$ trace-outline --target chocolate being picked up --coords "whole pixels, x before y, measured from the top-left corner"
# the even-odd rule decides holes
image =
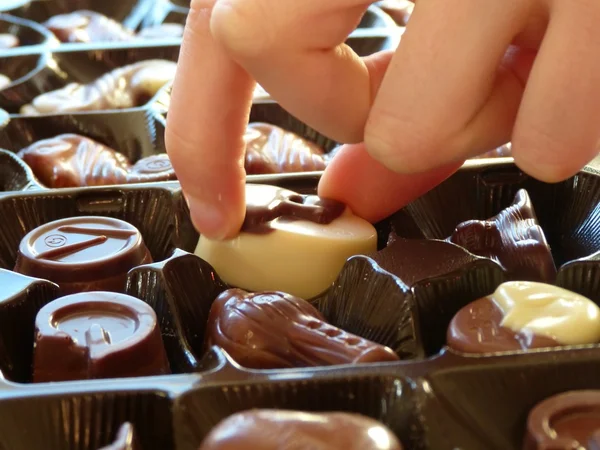
[[[524,441],[523,450],[600,450],[600,390],[580,390],[562,393],[549,398],[537,404],[531,411],[528,417],[526,436]]]
[[[230,240],[213,240],[201,235],[195,253],[214,267],[219,276],[229,285],[252,291],[282,291],[307,299],[315,297],[328,289],[336,278],[348,258],[353,255],[370,253],[376,250],[377,234],[373,225],[352,213],[350,209],[340,202],[308,195],[301,195],[291,191],[268,185],[246,184],[246,216],[240,233]]]
[[[50,280],[59,285],[62,295],[80,292],[98,290],[120,292],[124,291],[128,271],[134,267],[153,262],[150,254],[138,229],[128,223],[114,218],[94,216],[83,216],[57,220],[38,227],[27,234],[21,242],[14,271],[28,276]]]
[[[94,11],[84,10],[80,10],[69,13],[57,15],[50,18],[43,25],[47,28],[55,35],[57,39],[63,43],[80,43],[120,41],[128,41],[133,39],[134,35],[132,31],[126,28],[120,23],[104,15]]]
[[[12,34],[8,33],[0,33],[0,50],[5,49],[9,49],[17,47],[20,45],[20,41],[18,37]]]
[[[99,78],[87,84],[77,83],[71,83],[60,89],[38,95],[31,103],[22,107],[19,113],[27,115],[51,114],[132,108],[144,105],[167,83],[175,77],[176,63],[165,60],[147,60],[112,70]]]
[[[229,289],[217,297],[211,308],[207,326],[206,347],[217,345],[227,352],[237,363],[247,368],[268,369],[354,364],[394,361],[400,359],[391,349],[346,332],[327,323],[321,314],[309,302],[282,292],[269,292],[249,293],[239,289]]]
[[[320,413],[270,409],[258,409],[237,413],[221,421],[209,434],[198,450],[373,450],[402,450],[402,446],[391,430],[379,422],[368,417],[353,413],[332,412]]]
[[[55,137],[38,141],[17,153],[31,168],[43,185],[49,188],[62,188],[165,181],[177,179],[175,173],[166,154],[152,156],[139,160],[133,167],[124,155],[104,145],[89,138],[74,134],[63,134]]]
[[[513,281],[501,284],[494,293],[469,304],[458,311],[450,323],[447,333],[447,346],[459,352],[480,354],[562,346],[593,344],[600,342],[600,308],[589,299],[573,292],[551,285],[533,282],[517,282]]]
[[[522,189],[517,192],[513,204],[492,218],[483,221],[475,220],[467,221],[459,224],[448,240],[467,249],[477,255],[490,258],[500,263],[506,271],[510,279],[524,281],[554,282],[556,275],[556,267],[548,244],[542,229],[539,225],[529,195]]]
[[[36,321],[33,378],[33,382],[43,382],[145,376],[166,374],[170,372],[166,354],[155,312],[148,304],[131,296],[109,292],[87,292],[63,297],[44,306],[37,314]]]
[[[246,144],[245,167],[247,174],[263,174],[316,171],[324,170],[326,166],[323,150],[317,145],[291,132],[267,123],[250,123],[247,128],[244,138]]]
[[[115,440],[113,443],[98,450],[141,450],[141,449],[136,438],[135,431],[132,424],[127,422],[122,425],[119,430]]]

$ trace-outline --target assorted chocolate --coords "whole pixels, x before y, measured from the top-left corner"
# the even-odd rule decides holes
[[[21,241],[14,271],[32,277],[46,279],[58,284],[63,295],[87,291],[105,291],[124,292],[127,272],[134,267],[152,262],[152,258],[138,229],[126,222],[115,218],[90,216],[61,219],[44,224],[29,232]]]
[[[523,450],[597,450],[600,446],[600,391],[594,390],[581,390],[562,393],[549,398],[537,404],[528,416],[526,436],[524,441]]]
[[[80,10],[69,13],[53,16],[43,24],[55,35],[60,42],[67,43],[116,42],[132,41],[138,39],[180,38],[183,34],[183,25],[167,23],[144,29],[137,34],[113,19],[94,11]]]
[[[460,310],[450,322],[447,333],[447,344],[451,349],[465,353],[482,354],[562,346],[592,344],[600,342],[600,309],[594,302],[576,293],[548,284],[532,282],[513,282],[502,283],[494,293],[469,304]]]
[[[176,180],[176,176],[167,154],[160,154],[144,158],[132,165],[126,156],[98,142],[86,137],[74,134],[63,134],[52,138],[38,141],[17,153],[31,168],[35,175],[44,186],[50,188],[59,188],[93,186]]]
[[[233,415],[225,419],[214,428],[202,443],[199,450],[243,450],[247,449],[274,450],[294,449],[306,450],[402,450],[403,447],[391,430],[376,420],[358,414],[335,412],[319,413],[285,410],[265,409],[245,411]]]
[[[38,312],[35,322],[35,342],[33,372],[33,382],[46,382],[106,378],[118,378],[167,374],[170,370],[155,312],[147,303],[130,296],[109,292],[86,292],[60,298],[46,305]]]
[[[313,196],[305,196],[270,185],[247,184],[246,189],[246,216],[241,232],[235,238],[227,240],[212,240],[200,235],[195,253],[214,267],[222,279],[229,285],[252,291],[281,291],[307,299],[315,297],[327,290],[336,278],[347,259],[354,255],[375,252],[377,244],[377,232],[369,222],[355,215],[342,203]]]
[[[227,352],[237,363],[247,368],[266,369],[323,366],[341,364],[356,364],[399,360],[398,356],[390,349],[344,331],[327,323],[319,311],[306,301],[294,296],[280,292],[267,292],[249,293],[239,289],[231,289],[222,293],[213,303],[209,316],[206,339],[207,348],[213,345],[217,345]]]
[[[517,192],[513,204],[503,210],[497,215],[485,221],[472,220],[459,224],[448,240],[467,249],[472,253],[495,260],[503,266],[509,278],[513,280],[551,282],[555,280],[557,272],[551,251],[542,229],[539,224],[528,193],[522,189]]]
[[[147,60],[115,69],[89,83],[71,83],[60,89],[39,95],[31,103],[22,107],[19,113],[27,115],[53,114],[131,108],[144,105],[166,84],[174,78],[177,63],[165,60]]]

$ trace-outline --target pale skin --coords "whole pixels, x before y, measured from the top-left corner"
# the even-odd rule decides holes
[[[600,0],[419,0],[398,49],[360,59],[343,43],[371,2],[360,0],[192,0],[169,112],[166,138],[167,150],[187,198],[195,226],[210,239],[232,238],[239,231],[245,212],[244,130],[247,124],[256,79],[287,111],[329,137],[348,144],[334,159],[321,178],[318,194],[346,202],[359,215],[371,221],[380,220],[450,176],[468,158],[510,141],[516,164],[527,173],[545,182],[556,182],[572,176],[599,153],[600,125]]]

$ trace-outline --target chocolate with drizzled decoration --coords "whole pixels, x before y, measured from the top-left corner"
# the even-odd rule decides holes
[[[134,267],[152,262],[151,256],[143,241],[141,234],[135,227],[123,221],[107,217],[85,216],[58,220],[42,225],[26,235],[21,242],[14,270],[25,275],[50,280],[59,285],[62,294],[96,290],[122,292],[125,287],[127,272]]]
[[[32,115],[104,110],[132,108],[144,105],[167,83],[174,79],[176,63],[165,60],[146,60],[115,69],[87,84],[77,83],[71,83],[60,89],[42,94],[33,99],[31,104],[25,105],[20,109],[21,114]]]
[[[506,271],[509,279],[525,281],[553,282],[556,277],[556,267],[548,244],[543,231],[538,222],[535,212],[528,194],[525,190],[521,189],[517,193],[512,205],[503,210],[497,215],[485,221],[471,220],[459,224],[448,240],[465,248],[472,253],[481,256],[490,258],[500,263]]]
[[[265,292],[251,293],[238,289],[231,289],[222,293],[212,305],[208,321],[206,341],[207,348],[213,345],[220,346],[238,363],[244,367],[266,369],[333,365],[338,364],[355,364],[399,360],[398,356],[390,349],[342,330],[327,323],[321,313],[305,300],[280,292]]]
[[[56,188],[77,187],[164,181],[177,179],[167,154],[156,155],[141,159],[133,167],[124,155],[104,145],[89,138],[74,134],[63,134],[55,137],[38,141],[17,153],[32,169],[37,178],[47,187]]]
[[[38,312],[35,323],[35,339],[33,377],[33,382],[42,382],[158,375],[169,373],[169,366],[156,315],[153,309],[143,301],[127,295],[110,292],[100,292],[94,291],[65,296],[46,305]]]
[[[539,403],[531,410],[527,422],[527,430],[523,450],[572,450],[576,449],[595,450],[600,450],[600,390],[581,390],[579,391],[570,391],[553,396]]]

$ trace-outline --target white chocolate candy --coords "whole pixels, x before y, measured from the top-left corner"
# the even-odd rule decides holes
[[[501,325],[517,332],[527,330],[537,335],[551,338],[563,345],[592,344],[600,341],[600,308],[593,302],[587,298],[576,293],[554,286],[542,283],[521,281],[502,283],[492,295],[492,299],[502,311],[504,315]]]
[[[277,217],[271,216],[272,220],[263,223],[267,231],[243,231],[233,239],[225,241],[214,241],[201,236],[198,243],[195,253],[212,265],[221,278],[230,285],[251,291],[279,290],[306,299],[313,298],[327,289],[336,278],[347,259],[355,254],[367,254],[376,251],[377,241],[376,231],[372,224],[354,214],[342,205],[340,209],[341,215],[327,224],[285,216]],[[261,207],[271,212],[283,205],[307,209],[316,208],[317,196],[309,196],[304,198],[298,194],[272,186],[260,185],[246,185],[246,196],[248,207]]]

